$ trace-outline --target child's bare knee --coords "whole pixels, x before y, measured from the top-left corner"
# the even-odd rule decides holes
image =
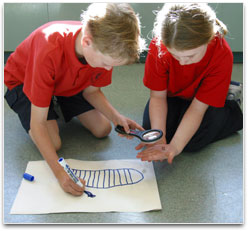
[[[60,149],[62,145],[62,143],[60,137],[58,138],[57,139],[53,141],[54,145],[56,151],[60,150]]]
[[[111,125],[112,124],[108,123],[106,125],[100,128],[99,128],[92,132],[95,137],[98,138],[103,138],[109,135],[112,129]]]

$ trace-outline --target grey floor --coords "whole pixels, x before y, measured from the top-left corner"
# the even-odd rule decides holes
[[[25,171],[28,161],[41,160],[41,156],[29,137],[22,128],[16,114],[4,103],[4,223],[122,223],[126,224],[145,223],[244,223],[243,201],[243,133],[239,132],[225,139],[214,143],[196,153],[183,153],[177,157],[171,166],[166,162],[154,162],[154,166],[163,210],[141,213],[72,213],[37,215],[9,215],[10,211],[22,179],[22,175]],[[137,139],[129,140],[119,138],[113,130],[106,139],[96,139],[75,120],[67,124],[59,121],[63,146],[59,153],[66,158],[86,160],[133,159],[136,155],[134,148],[138,143]],[[149,92],[143,85],[142,80],[144,69],[144,64],[137,64],[127,67],[118,67],[114,69],[112,85],[102,89],[110,102],[123,114],[135,120],[141,124],[144,106],[149,96]],[[243,81],[243,64],[234,64],[232,80]]]

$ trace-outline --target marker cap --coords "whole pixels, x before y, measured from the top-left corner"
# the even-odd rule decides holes
[[[27,173],[24,173],[23,176],[23,178],[29,181],[33,181],[34,180],[34,176],[31,175]]]

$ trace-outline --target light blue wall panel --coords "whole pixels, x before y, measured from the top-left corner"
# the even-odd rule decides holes
[[[47,5],[46,3],[5,3],[4,6],[4,51],[11,51],[15,50],[16,46],[21,42],[35,29],[44,23],[48,22]]]
[[[90,3],[49,3],[48,6],[48,13],[49,21],[60,20],[80,20],[80,15],[82,12],[82,10],[86,10],[89,4]]]
[[[144,4],[136,3],[130,3],[130,4],[137,13],[139,14],[142,28],[141,30],[142,32],[142,36],[147,39],[147,43],[151,43],[150,42],[152,38],[152,32],[154,21],[156,16],[156,12],[162,8],[163,4],[161,3],[142,3]]]
[[[243,51],[243,3],[210,3],[212,4],[208,4],[214,9],[215,9],[217,17],[226,25],[229,32],[226,36],[226,39],[230,46],[233,52],[239,52]]]
[[[37,27],[49,21],[58,20],[80,20],[80,15],[83,9],[86,9],[89,3],[4,3],[4,51],[13,51],[20,42],[24,39]],[[230,32],[226,38],[233,51],[243,52],[243,3],[211,3],[210,5],[216,10],[218,18],[226,24]],[[129,3],[140,16],[142,28],[142,35],[147,39],[147,43],[149,43],[151,38],[151,33],[155,17],[155,12],[161,8],[163,4],[161,3]]]

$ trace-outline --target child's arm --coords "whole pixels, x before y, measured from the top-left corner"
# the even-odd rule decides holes
[[[151,123],[151,128],[154,129],[160,129],[163,131],[163,135],[162,142],[165,143],[166,143],[166,129],[167,109],[167,92],[166,90],[164,91],[151,91],[150,96],[149,114]]]
[[[176,132],[171,141],[170,144],[176,147],[178,153],[177,154],[181,153],[184,148],[196,132],[198,129],[201,123],[208,106],[207,104],[203,103],[195,98],[194,98],[189,107],[185,113],[176,131]]]
[[[151,90],[150,95],[149,112],[151,127],[153,129],[159,129],[163,131],[163,135],[162,139],[155,143],[158,144],[166,144],[166,127],[167,109],[167,91],[155,91]],[[141,149],[145,146],[149,147],[154,145],[152,144],[147,144],[141,143],[134,149],[139,150]]]
[[[173,158],[177,155],[180,154],[186,145],[197,131],[202,121],[204,115],[208,107],[208,105],[201,102],[195,98],[194,99],[191,104],[185,113],[182,120],[179,125],[174,136],[171,141],[170,144],[164,145],[159,144],[149,148],[138,154],[137,157],[145,161],[156,160],[161,160],[168,159],[168,163],[172,163]]]
[[[74,183],[72,179],[66,174],[63,168],[59,165],[58,160],[59,158],[57,154],[53,143],[50,137],[47,127],[47,121],[48,107],[44,108],[38,107],[32,104],[31,111],[30,134],[34,142],[38,148],[43,157],[49,165],[64,191],[68,192],[74,195],[82,195],[84,190],[84,186],[83,188]]]
[[[99,111],[103,114],[111,121],[112,121],[115,126],[119,124],[119,125],[123,126],[125,130],[128,134],[130,128],[135,129],[144,130],[141,126],[134,121],[120,114],[109,102],[105,96],[102,92],[100,88],[96,87],[90,86],[83,91],[83,95],[85,99]]]

